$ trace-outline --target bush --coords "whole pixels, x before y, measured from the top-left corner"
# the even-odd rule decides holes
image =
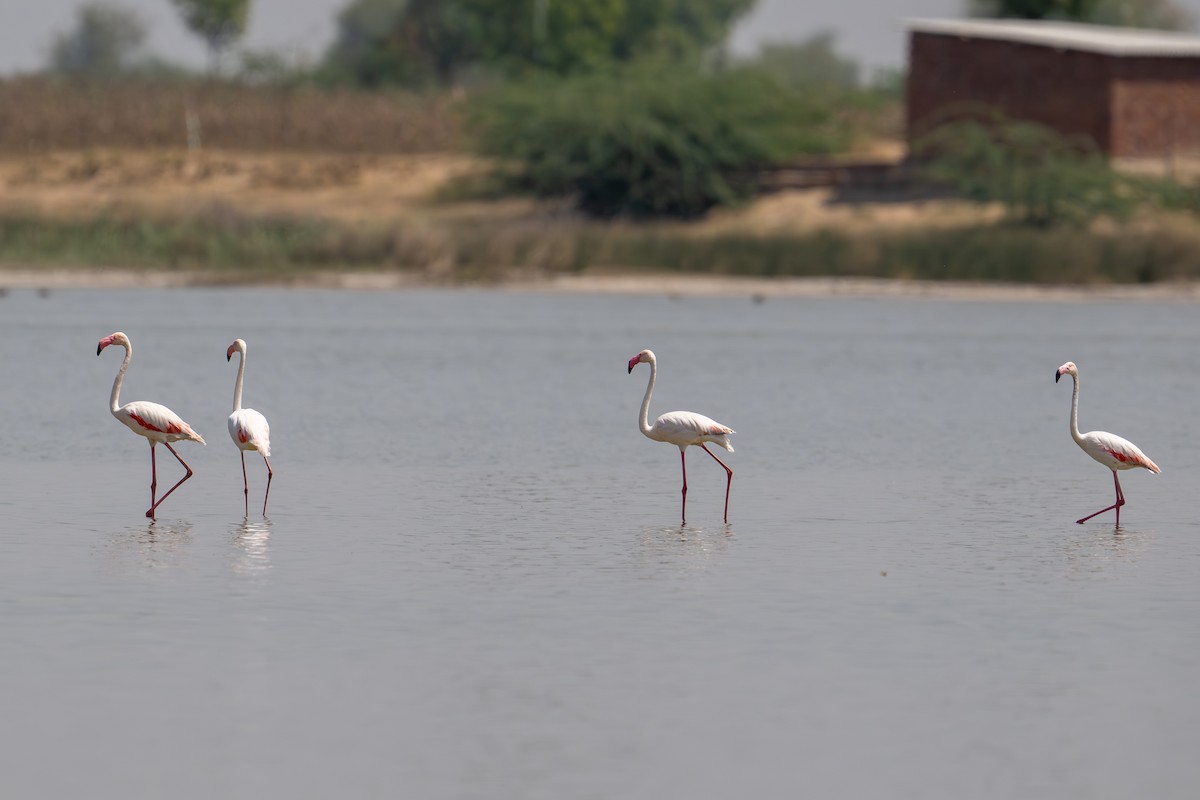
[[[600,217],[697,217],[716,205],[736,203],[750,195],[754,168],[805,153],[827,153],[843,145],[847,137],[844,128],[825,107],[814,105],[758,71],[742,69],[706,74],[680,67],[646,64],[566,79],[541,78],[504,86],[476,98],[470,118],[479,150],[507,165],[507,173],[519,186],[540,196],[573,196],[583,212]]]
[[[1114,172],[1090,139],[1063,136],[1043,125],[1006,119],[998,114],[989,112],[975,119],[963,119],[938,126],[914,144],[914,156],[925,163],[924,175],[972,200],[1003,203],[1011,219],[1024,224],[1044,227],[1060,224],[1083,224],[1103,214],[1124,218],[1139,200],[1137,183]]]

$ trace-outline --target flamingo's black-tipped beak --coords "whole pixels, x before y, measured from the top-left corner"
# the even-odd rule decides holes
[[[96,351],[97,357],[101,354],[103,347],[103,345],[98,343]]]
[[[227,362],[231,361],[231,353],[227,353]]]
[[[627,374],[631,374],[633,367],[633,366],[631,363],[628,367],[627,372]]]
[[[1060,371],[1056,371],[1055,376],[1055,383],[1059,382],[1060,379],[1062,374]]]

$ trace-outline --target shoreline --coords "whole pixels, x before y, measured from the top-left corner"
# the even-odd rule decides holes
[[[267,288],[377,291],[480,290],[560,294],[662,294],[674,297],[748,297],[754,300],[796,298],[927,299],[936,300],[1014,302],[1109,302],[1113,301],[1200,302],[1200,282],[1087,286],[958,282],[850,277],[772,278],[705,275],[606,273],[528,278],[517,277],[497,282],[461,282],[431,279],[423,275],[402,272],[322,271],[273,277],[265,276],[246,278],[222,272],[72,268],[0,268],[0,290],[18,290],[154,288]]]

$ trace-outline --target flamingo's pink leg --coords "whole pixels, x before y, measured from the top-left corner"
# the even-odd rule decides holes
[[[264,495],[263,516],[265,517],[270,486],[273,475],[273,471],[268,458],[264,455],[264,461],[266,464],[268,471],[268,480],[265,494]]]
[[[727,474],[727,489],[725,501],[724,518],[724,522],[728,524],[728,506],[732,475],[732,470],[703,444],[700,444],[701,448],[707,453],[723,467]]]
[[[243,471],[244,485],[245,513],[248,517],[248,481],[245,464],[245,451],[240,451]]]
[[[155,444],[152,440],[150,443],[150,450],[152,463],[151,506],[145,515],[153,519],[154,517],[153,511],[156,505],[155,501],[156,489],[156,469]]]
[[[1119,528],[1119,523],[1120,507],[1126,504],[1116,471],[1113,469],[1114,482],[1116,493],[1116,499],[1115,503],[1081,519],[1077,520],[1077,524],[1082,524],[1092,518],[1109,510],[1116,510],[1116,524]]]
[[[686,497],[687,491],[686,470],[685,449],[681,448],[681,462],[683,478],[682,495],[681,523],[686,523]]]
[[[186,474],[159,499],[147,512],[146,516],[154,518],[155,509],[172,493],[184,482],[192,476],[193,472],[190,467],[168,443],[164,442],[164,446],[172,453],[186,470]]]

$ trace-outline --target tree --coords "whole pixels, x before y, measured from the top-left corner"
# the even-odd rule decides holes
[[[834,35],[830,32],[820,32],[804,41],[795,43],[764,43],[754,63],[783,84],[792,87],[853,88],[859,84],[859,66],[855,61],[842,57],[834,49]]]
[[[1092,21],[1101,24],[1180,31],[1194,28],[1194,19],[1190,13],[1170,0],[1143,0],[1136,2],[1129,0],[1099,0]]]
[[[407,0],[355,0],[342,9],[337,18],[337,36],[326,57],[326,69],[336,77],[346,79],[363,86],[373,87],[385,84],[412,83],[411,75],[406,62],[408,57],[399,41],[391,35],[403,18],[408,5]]]
[[[1089,21],[1099,0],[971,0],[971,16],[988,17],[1038,19],[1063,19],[1081,21]]]
[[[110,74],[129,68],[136,58],[146,36],[145,26],[134,12],[112,5],[98,2],[85,4],[78,8],[75,29],[56,37],[50,52],[50,68],[57,72],[80,74]]]
[[[365,83],[453,83],[465,69],[479,65],[512,75],[540,71],[563,75],[589,71],[614,61],[625,62],[651,54],[685,57],[721,43],[734,20],[752,6],[755,0],[354,0],[339,14],[339,34],[328,56],[332,70]]]
[[[781,85],[759,70],[737,69],[709,73],[689,66],[647,61],[564,78],[542,75],[497,86],[471,97],[473,141],[481,153],[494,158],[500,179],[541,197],[572,197],[584,213],[599,217],[696,217],[717,205],[736,203],[754,193],[756,168],[807,153],[831,153],[846,145],[849,133],[828,107]]]
[[[1190,14],[1173,0],[971,0],[972,16],[1038,19],[1060,19],[1119,26],[1183,30],[1192,27],[1193,21]]]
[[[233,43],[244,34],[248,20],[249,0],[173,0],[187,27],[204,40],[208,49],[210,70],[214,72],[219,70],[223,54]]]
[[[616,55],[625,61],[647,55],[664,55],[676,58],[685,57],[721,44],[725,39],[734,22],[753,8],[757,0],[630,0],[627,11],[628,19],[626,34],[623,40],[617,43]]]

